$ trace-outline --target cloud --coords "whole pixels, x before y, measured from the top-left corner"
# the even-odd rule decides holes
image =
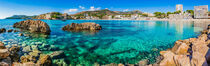
[[[129,10],[127,9],[126,9],[122,11],[124,11],[125,12]]]
[[[84,9],[86,8],[82,6],[78,6],[80,7],[79,8]]]
[[[100,7],[96,8],[93,6],[91,6],[89,10],[90,11],[100,10],[102,8]]]
[[[70,9],[67,11],[72,12],[77,12],[79,10],[77,9]]]
[[[68,9],[64,10],[64,13],[72,13],[73,11],[73,13],[78,11],[78,9]]]

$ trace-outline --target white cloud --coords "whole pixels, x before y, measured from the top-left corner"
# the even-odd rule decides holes
[[[72,12],[77,12],[79,10],[77,9],[70,9],[67,11]]]
[[[64,10],[64,13],[73,13],[78,11],[78,9],[68,9]]]
[[[84,9],[86,8],[82,6],[78,6],[80,7],[79,8]]]
[[[126,9],[122,11],[124,11],[125,12],[129,10],[127,9]]]
[[[89,10],[90,11],[100,10],[102,8],[100,7],[96,8],[93,6],[91,6]]]

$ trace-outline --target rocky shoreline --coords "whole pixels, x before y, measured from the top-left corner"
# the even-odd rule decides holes
[[[202,31],[200,35],[196,38],[191,38],[183,40],[180,40],[176,41],[173,47],[174,48],[170,48],[164,51],[160,51],[160,56],[156,59],[156,63],[152,64],[147,64],[147,61],[149,60],[143,60],[136,64],[119,64],[113,63],[105,65],[106,66],[210,66],[210,53],[209,49],[210,45],[210,26],[209,24],[207,29]]]
[[[175,42],[174,47],[165,51],[160,51],[161,56],[157,57],[156,62],[157,63],[152,64],[148,64],[148,60],[147,59],[139,61],[139,63],[135,64],[124,64],[120,63],[118,64],[114,63],[103,65],[101,65],[97,63],[94,64],[94,66],[208,66],[210,63],[210,53],[209,49],[210,45],[210,26],[209,24],[207,29],[202,31],[200,36],[199,36],[196,38],[191,38],[183,40],[179,40]],[[65,57],[64,51],[56,51],[57,49],[57,47],[53,45],[46,44],[38,42],[32,43],[30,45],[22,44],[7,45],[5,45],[9,43],[3,43],[7,41],[0,41],[0,66],[32,66],[55,66],[59,65],[63,66],[67,66],[67,63],[63,60],[57,58]],[[18,32],[18,30],[14,30],[12,29],[6,30],[5,28],[1,28],[3,29],[0,29],[0,33],[9,32]],[[42,52],[44,50],[53,50],[53,52],[51,53],[46,54]],[[95,25],[91,28],[95,30],[96,26],[100,27],[101,30],[101,26],[99,25],[93,24]],[[24,36],[27,34],[24,34],[20,33],[19,36]],[[73,26],[67,25],[69,27],[68,28]],[[77,26],[81,26],[77,24],[76,24]],[[88,29],[91,29],[89,26]],[[73,28],[75,28],[75,24],[74,26]],[[87,26],[82,26],[85,27]],[[57,60],[52,60],[55,59]]]

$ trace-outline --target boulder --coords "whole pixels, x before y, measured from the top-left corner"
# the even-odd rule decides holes
[[[27,47],[24,47],[22,51],[27,52],[33,51],[32,50],[30,46],[25,46]]]
[[[0,49],[6,49],[6,47],[5,47],[3,42],[0,42]]]
[[[0,42],[0,59],[4,59],[8,57],[10,53],[6,47],[5,48],[4,43]]]
[[[186,55],[176,55],[175,54],[174,59],[176,66],[191,66],[190,63],[190,58]]]
[[[23,36],[23,33],[19,33],[19,36]]]
[[[176,41],[174,47],[172,48],[172,52],[174,52],[176,54],[187,54],[188,52],[189,46],[185,43],[178,41]]]
[[[0,62],[0,66],[9,66],[11,65],[5,62]]]
[[[62,28],[62,30],[66,31],[79,30],[93,30],[91,31],[97,30],[101,30],[102,28],[99,24],[88,22],[86,23],[79,23],[81,24],[75,23],[70,24],[72,25],[67,25]]]
[[[11,53],[7,50],[9,49],[0,49],[0,59],[2,59],[7,58],[10,54]]]
[[[33,20],[27,20],[19,22],[18,22],[13,25],[13,27],[22,29],[27,30],[29,30],[31,32],[35,32],[49,34],[51,32],[50,28],[47,23],[43,22],[44,21],[36,20],[37,21]]]
[[[41,65],[42,66],[52,66],[52,60],[49,55],[40,55],[39,60],[38,59],[37,64]]]
[[[207,62],[205,57],[208,51],[209,51],[209,47],[204,43],[206,42],[202,40],[204,39],[197,41],[195,41],[192,46],[192,53],[193,51],[192,56],[191,64],[194,66],[200,66],[205,65],[203,66],[207,65]]]
[[[198,40],[205,41],[208,39],[208,35],[206,34],[200,34],[202,35],[198,36]]]
[[[16,46],[12,46],[9,50],[10,52],[10,56],[13,62],[15,62],[19,61],[20,56],[19,56],[18,52],[20,51],[20,47]]]
[[[53,52],[51,55],[50,53],[51,58],[60,58],[65,57],[64,51],[57,51]]]
[[[107,64],[104,66],[117,66],[119,64],[113,63],[109,63],[111,64]]]
[[[14,32],[18,32],[18,30],[14,30]]]
[[[6,29],[5,28],[1,28],[0,31],[0,33],[6,32]]]
[[[159,65],[162,66],[176,66],[175,62],[173,58],[175,55],[173,52],[169,51],[160,51],[161,56],[165,57],[164,58],[160,63]]]
[[[205,58],[206,57],[201,54],[202,53],[197,52],[193,52],[191,61],[191,65],[194,66],[208,66],[207,62]]]
[[[146,66],[148,64],[148,60],[146,59],[139,61],[138,66]]]
[[[10,29],[6,32],[12,32],[13,30],[14,29]]]
[[[13,62],[12,66],[40,66],[32,62],[25,62],[25,63]]]

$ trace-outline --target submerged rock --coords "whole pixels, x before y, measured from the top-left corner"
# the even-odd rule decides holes
[[[52,60],[49,55],[40,55],[39,60],[38,59],[37,64],[41,65],[42,66],[52,66]]]
[[[49,55],[53,58],[60,58],[65,57],[64,51],[56,51],[51,54]]]
[[[6,32],[12,32],[13,30],[14,29],[10,29]]]
[[[5,28],[1,28],[0,31],[0,33],[6,32],[6,29]]]
[[[19,36],[23,36],[23,33],[19,33]]]
[[[68,31],[77,30],[101,30],[102,28],[99,24],[88,22],[86,23],[79,23],[81,24],[75,23],[70,24],[72,25],[67,25],[62,28],[62,30]]]
[[[31,32],[35,32],[49,34],[51,32],[50,28],[47,23],[43,22],[44,21],[36,20],[37,21],[33,20],[27,20],[19,22],[18,22],[13,25],[13,27],[22,29],[27,30],[29,30]]]
[[[30,46],[25,46],[27,47],[24,47],[22,51],[27,52],[33,51],[32,50]]]

